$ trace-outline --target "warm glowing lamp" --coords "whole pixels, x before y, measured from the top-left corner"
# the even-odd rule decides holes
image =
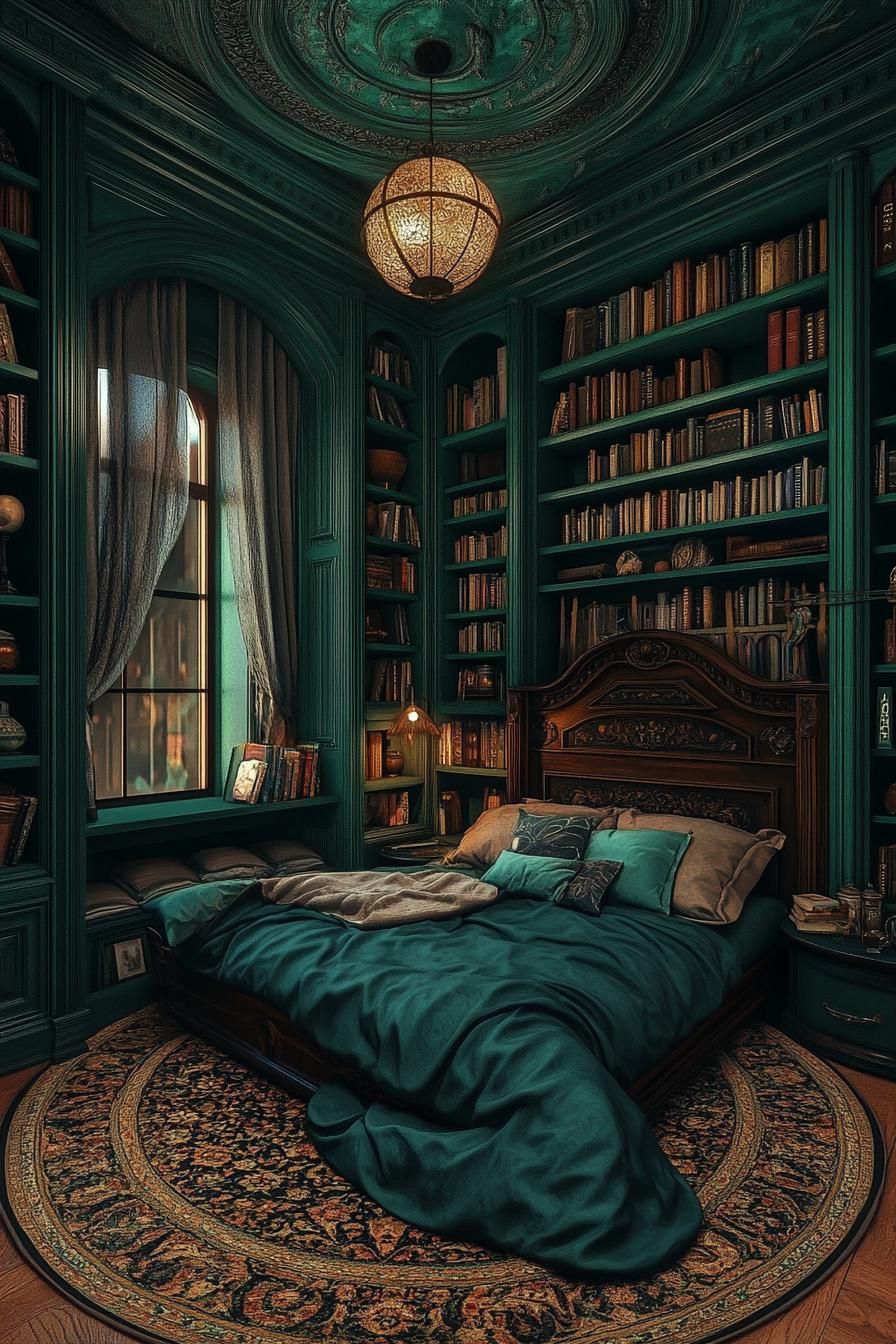
[[[440,737],[440,729],[422,708],[415,701],[414,687],[410,687],[408,701],[394,722],[387,730],[387,735],[391,737],[404,736],[410,744],[418,736],[427,735]]]

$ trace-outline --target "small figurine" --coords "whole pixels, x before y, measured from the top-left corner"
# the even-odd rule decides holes
[[[616,562],[615,570],[618,576],[638,574],[642,572],[643,565],[641,560],[633,550],[626,550],[621,553]]]

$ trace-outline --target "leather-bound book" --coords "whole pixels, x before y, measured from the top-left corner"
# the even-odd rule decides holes
[[[802,326],[802,311],[800,307],[792,307],[785,310],[785,368],[792,368],[797,367],[801,364]]]
[[[784,310],[778,309],[768,314],[767,323],[767,345],[768,373],[774,373],[784,368]]]

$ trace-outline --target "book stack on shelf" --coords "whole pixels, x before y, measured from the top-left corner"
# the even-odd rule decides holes
[[[507,531],[506,524],[491,532],[484,531],[461,535],[454,542],[454,563],[467,563],[486,559],[505,558],[507,553]]]
[[[446,434],[451,435],[490,424],[506,417],[507,391],[506,347],[501,345],[496,351],[496,373],[475,377],[471,389],[456,382],[447,387]]]
[[[442,725],[439,747],[439,765],[443,767],[470,767],[481,770],[503,770],[505,766],[505,725],[502,721],[452,718]]]
[[[365,642],[368,647],[368,652],[376,653],[376,645],[386,644],[404,646],[410,646],[411,643],[407,609],[403,604],[395,604],[383,609],[368,604],[365,614]]]
[[[258,803],[273,803],[315,797],[319,794],[319,743],[302,743],[289,748],[266,743],[245,742],[233,747],[224,790],[225,801],[253,804]]]
[[[458,577],[458,611],[462,612],[485,611],[491,609],[503,609],[506,605],[507,584],[505,574],[500,572],[478,572]]]
[[[371,342],[368,348],[368,369],[370,374],[384,381],[394,383],[407,390],[412,389],[412,375],[410,361],[396,343],[380,338]]]
[[[409,826],[411,821],[410,796],[408,789],[396,789],[365,794],[365,830],[369,832],[381,829],[395,829]]]
[[[767,321],[767,355],[768,373],[776,372],[827,358],[827,309],[822,309],[804,314],[800,305],[784,309],[779,309],[769,313]]]
[[[368,501],[366,513],[367,537],[381,539],[416,547],[420,546],[420,532],[416,510],[414,506],[401,503],[379,503]]]
[[[874,453],[874,494],[878,497],[896,492],[896,447],[891,447],[886,440],[880,440],[875,444]]]
[[[789,918],[801,932],[820,935],[844,935],[848,924],[848,912],[842,903],[836,898],[832,898],[812,893],[793,895]]]
[[[724,366],[721,356],[715,350],[705,349],[697,359],[678,358],[669,373],[663,374],[652,365],[630,370],[613,369],[601,375],[588,375],[582,384],[571,383],[560,393],[551,418],[550,434],[554,435],[620,418],[717,389],[724,384]]]
[[[9,135],[0,127],[0,165],[5,165],[14,171],[6,177],[0,177],[0,227],[28,238],[34,235],[32,188],[19,180],[26,175],[21,172],[18,152]]]
[[[370,384],[367,389],[368,403],[368,414],[371,418],[402,429],[408,429],[407,419],[401,405],[394,394],[386,391],[376,385]]]
[[[457,633],[457,652],[462,654],[485,653],[499,653],[504,651],[505,629],[505,620],[501,618],[491,621],[478,621],[459,627]]]
[[[0,866],[10,866],[19,864],[22,858],[38,805],[38,799],[33,796],[20,794],[8,786],[0,786]]]
[[[505,510],[507,506],[507,490],[505,486],[491,490],[482,490],[472,494],[456,496],[452,501],[451,512],[452,518],[458,519],[485,512],[494,512]]]
[[[367,589],[395,593],[414,594],[416,590],[416,565],[414,559],[404,555],[390,555],[368,554],[365,563],[365,580]]]
[[[413,682],[413,666],[410,658],[383,657],[370,660],[368,671],[368,682],[367,699],[370,704],[385,703],[391,705],[403,703]]]

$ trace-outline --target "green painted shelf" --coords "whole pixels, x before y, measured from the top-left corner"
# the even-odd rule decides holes
[[[367,415],[365,419],[365,424],[368,431],[382,437],[408,443],[417,441],[418,436],[414,431],[390,424]]]
[[[402,542],[367,534],[366,539],[366,545],[370,548],[392,553],[405,554],[415,554],[420,551],[420,547],[414,544]]]
[[[452,621],[471,621],[483,618],[495,618],[507,615],[505,607],[498,608],[489,608],[458,612],[452,612],[444,613],[444,619]]]
[[[32,754],[22,754],[16,753],[7,755],[0,755],[0,770],[29,769],[40,767],[40,756]]]
[[[873,277],[875,281],[890,282],[896,281],[896,261],[875,268],[873,272]]]
[[[283,816],[330,806],[339,801],[336,795],[326,795],[272,803],[242,804],[211,797],[188,799],[171,802],[144,803],[112,808],[99,808],[99,819],[86,825],[88,843],[94,840],[159,829],[169,830],[211,822],[224,822],[231,826],[250,825],[253,819]]]
[[[14,165],[0,161],[0,181],[4,181],[28,188],[34,191],[39,191],[40,183],[38,178]]]
[[[37,380],[39,376],[37,369],[11,362],[0,360],[0,381],[7,380],[33,382]]]
[[[21,292],[4,286],[0,286],[0,301],[8,305],[13,305],[33,311],[39,311],[40,305],[39,300]]]
[[[439,766],[435,767],[438,774],[449,774],[491,778],[507,778],[507,769],[499,768],[473,767],[464,766]]]
[[[896,816],[881,814],[872,816],[871,820],[873,824],[877,826],[896,826]]]
[[[6,673],[0,673],[0,691],[5,687],[36,687],[40,685],[40,677],[34,674]]]
[[[872,665],[872,673],[876,676],[892,676],[896,679],[896,664],[881,663]]]
[[[558,582],[540,585],[540,593],[589,591],[598,592],[626,589],[633,585],[667,585],[698,578],[707,586],[728,582],[732,577],[772,570],[816,568],[827,565],[827,554],[793,557],[775,557],[766,559],[683,569],[658,573],[652,572],[579,581]]]
[[[506,419],[500,419],[466,430],[440,437],[440,447],[449,448],[463,448],[496,441],[504,436],[506,429]]]
[[[505,567],[507,562],[506,554],[483,559],[449,563],[444,566],[445,570],[451,572],[482,570],[486,570]]]
[[[39,604],[39,599],[35,596],[19,594],[4,594],[0,593],[0,606],[38,608]]]
[[[872,748],[871,755],[877,759],[887,760],[896,765],[896,751],[884,748]]]
[[[48,877],[46,872],[40,865],[29,863],[0,866],[0,886],[14,884],[18,886],[26,882],[47,881]]]
[[[881,495],[875,496],[872,501],[874,506],[888,505],[891,504],[896,503],[896,492],[888,492]]]
[[[872,554],[876,556],[887,556],[896,555],[896,543],[888,543],[872,546]]]
[[[605,494],[626,493],[644,484],[657,487],[670,480],[710,477],[729,467],[743,467],[752,473],[755,465],[767,468],[778,462],[827,449],[829,436],[825,432],[765,444],[638,473],[591,483],[585,483],[538,494],[539,503],[564,504]]]
[[[378,643],[370,641],[365,643],[365,654],[376,656],[384,654],[402,654],[410,656],[415,654],[419,651],[415,645],[407,645],[395,643]]]
[[[821,380],[827,373],[828,361],[824,359],[729,384],[714,390],[610,420],[606,420],[559,434],[542,437],[538,441],[538,447],[560,450],[592,445],[597,442],[622,436],[626,431],[659,424],[665,427],[670,422],[729,403],[736,404],[740,399],[757,397],[780,388],[791,388],[817,379]]]
[[[35,471],[39,469],[39,463],[38,459],[30,455],[0,452],[0,465],[16,470]]]
[[[467,494],[474,494],[478,491],[505,485],[507,480],[506,474],[498,474],[451,486],[445,487],[444,494],[450,497]]]
[[[0,241],[12,247],[31,252],[38,252],[40,248],[39,240],[28,235],[25,235],[4,226],[0,226]]]
[[[368,371],[365,376],[368,383],[392,394],[396,399],[411,402],[417,400],[417,393],[412,389],[386,379]]]
[[[392,488],[378,485],[368,481],[365,485],[365,493],[368,498],[376,501],[414,504],[418,502],[415,496]]]
[[[632,534],[594,541],[552,545],[540,548],[539,554],[561,556],[567,554],[574,555],[589,551],[612,549],[617,550],[622,546],[667,542],[673,539],[712,533],[737,532],[757,525],[788,524],[798,520],[827,517],[827,506],[812,506],[805,508],[780,511],[758,515]]]
[[[466,653],[460,652],[452,652],[444,655],[446,660],[453,661],[480,662],[505,660],[507,655],[505,651],[489,651],[487,652]]]
[[[872,358],[876,360],[888,360],[896,357],[896,341],[891,343],[883,344],[877,347],[872,350]]]
[[[374,600],[387,603],[398,602],[412,602],[418,600],[418,594],[383,589],[369,588],[365,590],[365,595],[368,600]]]
[[[474,526],[478,523],[501,520],[506,516],[507,508],[498,508],[458,517],[450,516],[443,520],[443,526],[462,528]]]
[[[896,413],[875,418],[872,422],[873,428],[878,429],[892,428],[896,426]]]
[[[438,712],[443,715],[457,717],[476,717],[480,716],[493,717],[500,717],[506,714],[506,704],[502,701],[476,701],[472,700],[460,702],[441,702],[438,707]]]
[[[765,341],[767,313],[779,307],[796,304],[823,293],[827,287],[827,274],[814,277],[663,328],[654,332],[543,370],[539,374],[539,382],[547,384],[564,384],[582,375],[612,368],[622,362],[628,363],[643,356],[657,357],[682,355],[690,343],[710,341],[725,348],[719,337],[729,334],[731,348],[739,348],[753,341]]]
[[[390,791],[405,788],[422,786],[425,782],[424,777],[406,776],[399,776],[385,777],[374,780],[366,780],[363,787],[365,792],[373,792]]]

